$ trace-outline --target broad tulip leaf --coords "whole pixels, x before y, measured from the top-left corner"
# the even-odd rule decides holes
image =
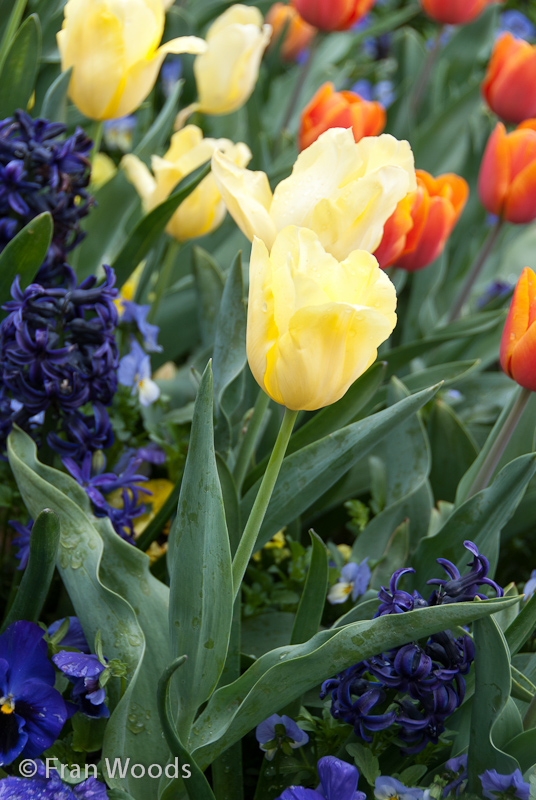
[[[434,396],[439,387],[435,386],[415,394],[372,416],[347,426],[311,444],[286,458],[283,463],[256,545],[261,548],[279,530],[308,509],[320,495],[324,493],[340,479],[353,465],[399,425],[409,418]],[[242,519],[247,519],[259,487],[257,483],[245,496],[241,505]]]
[[[505,639],[496,622],[491,618],[482,618],[475,621],[473,629],[473,635],[475,647],[475,691],[472,703],[471,724],[471,732],[468,757],[468,790],[478,792],[481,787],[479,777],[486,769],[495,768],[499,774],[510,774],[520,767],[518,762],[512,757],[496,747],[493,740],[495,724],[506,708],[510,695],[511,683],[510,656]]]
[[[452,408],[446,403],[437,398],[428,419],[428,435],[433,455],[430,480],[436,500],[454,501],[459,481],[478,455],[477,447],[465,427]]]
[[[104,652],[109,659],[118,658],[127,664],[128,686],[107,724],[103,755],[111,760],[128,756],[147,767],[154,763],[166,763],[169,753],[160,731],[156,706],[156,680],[171,660],[168,637],[168,588],[150,574],[148,557],[117,535],[108,520],[94,518],[91,513],[89,500],[84,490],[69,476],[37,461],[35,444],[27,434],[15,427],[8,439],[9,461],[27,509],[34,519],[44,507],[52,509],[60,518],[61,534],[57,566],[74,608],[89,642],[93,642],[97,633],[101,632]],[[117,776],[110,781],[113,788],[125,788],[135,800],[157,800],[157,782],[149,777],[135,779],[129,773],[123,780]]]
[[[171,582],[170,587],[169,625],[172,653],[174,659],[185,654],[189,659],[177,672],[174,681],[179,693],[178,733],[182,741],[186,743],[196,711],[208,698],[216,686],[223,669],[229,644],[234,602],[231,566],[231,555],[223,500],[214,453],[212,371],[209,363],[203,375],[196,402],[188,452],[176,517],[170,533],[168,564]]]
[[[531,635],[536,627],[536,593],[523,606],[520,612],[515,619],[505,631],[505,636],[508,644],[509,650],[512,656],[518,653],[523,645]]]
[[[67,94],[72,72],[72,67],[60,74],[48,89],[44,98],[40,116],[51,121],[65,123],[67,111]]]
[[[536,728],[532,728],[519,734],[510,741],[504,748],[505,752],[516,760],[519,764],[520,768],[523,773],[536,766]]]
[[[421,540],[413,560],[416,571],[416,584],[420,591],[424,591],[426,580],[439,574],[436,559],[440,556],[454,562],[459,568],[463,568],[469,557],[463,546],[463,540],[469,540],[475,543],[479,549],[491,562],[490,572],[492,576],[497,557],[499,540],[501,531],[513,514],[524,493],[529,482],[536,472],[536,455],[532,454],[517,459],[505,467],[499,474],[491,486],[469,499],[452,514],[442,528],[435,536]]]
[[[144,258],[163,232],[172,215],[180,205],[209,173],[211,164],[205,164],[184,178],[168,198],[141,219],[114,260],[112,266],[116,274],[118,288],[123,285],[137,266]]]
[[[312,545],[311,561],[305,584],[296,615],[290,643],[294,645],[307,641],[317,633],[320,625],[325,604],[328,580],[328,552],[323,541],[312,529],[310,533]]]
[[[218,313],[220,308],[225,281],[224,277],[218,265],[208,252],[197,246],[193,250],[193,270],[198,301],[198,307],[199,325],[203,347],[213,346],[216,333],[216,328]]]
[[[498,611],[515,600],[499,599],[480,602],[447,604],[350,624],[343,627],[320,632],[306,643],[277,649],[261,657],[234,683],[217,690],[194,725],[189,746],[199,765],[204,768],[226,748],[239,740],[263,720],[326,679],[361,660],[432,634],[480,619]]]
[[[16,596],[0,630],[1,633],[8,625],[17,620],[38,621],[46,599],[54,573],[60,538],[60,526],[58,516],[49,509],[44,509],[36,518],[31,531],[28,563],[26,567]]]
[[[8,51],[0,76],[0,117],[4,118],[13,114],[16,109],[26,109],[34,88],[40,58],[41,44],[41,30],[38,15],[32,14],[20,27]]]
[[[53,222],[50,213],[46,212],[39,215],[29,222],[6,246],[0,254],[0,296],[7,299],[10,295],[11,286],[16,276],[21,275],[21,284],[23,288],[32,282],[45,259],[52,239],[53,229]]]

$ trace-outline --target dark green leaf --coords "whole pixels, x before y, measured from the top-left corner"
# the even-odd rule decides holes
[[[203,346],[208,347],[213,345],[216,332],[216,322],[221,303],[225,280],[219,267],[209,253],[199,247],[194,247],[193,252],[193,268],[196,290],[198,298],[198,311],[200,332]]]
[[[318,632],[325,604],[328,579],[328,552],[324,543],[312,529],[310,533],[312,545],[311,561],[305,584],[296,615],[290,643],[294,645],[302,643],[313,637]]]
[[[50,86],[44,98],[40,116],[51,121],[65,123],[66,119],[67,103],[67,94],[72,72],[72,67],[64,72],[62,72]]]
[[[32,14],[23,24],[18,31],[8,51],[0,76],[0,117],[4,118],[13,114],[16,109],[26,109],[34,88],[39,63],[41,46],[41,33],[38,15]]]
[[[24,288],[31,283],[46,257],[51,242],[53,231],[53,222],[50,214],[46,212],[39,215],[29,222],[7,245],[0,254],[0,296],[8,299],[13,281],[17,275],[21,275],[21,286]]]

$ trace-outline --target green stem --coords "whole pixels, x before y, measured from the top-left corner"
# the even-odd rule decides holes
[[[517,398],[498,436],[481,466],[467,494],[466,499],[476,494],[487,487],[491,478],[522,415],[527,403],[531,396],[532,392],[526,388],[521,388]]]
[[[164,263],[158,277],[155,292],[155,297],[148,315],[148,319],[151,323],[155,320],[159,305],[165,292],[168,287],[173,270],[173,268],[177,254],[180,248],[180,243],[173,238],[169,243],[168,249],[165,258]]]
[[[298,412],[286,409],[279,433],[256,498],[233,561],[232,571],[234,592],[236,597],[240,590],[240,586],[255,546],[262,523],[264,519],[283,460]]]
[[[292,117],[301,95],[305,83],[311,69],[321,36],[318,32],[312,41],[306,60],[303,65],[295,85],[286,110],[281,127],[281,134],[284,134],[287,130]]]
[[[467,299],[484,265],[496,242],[503,225],[503,220],[499,219],[490,231],[469,272],[453,304],[448,317],[448,322],[452,322],[458,318]]]
[[[233,473],[236,485],[238,491],[240,491],[252,457],[262,425],[270,400],[267,394],[261,390],[258,395],[252,414],[247,424],[246,432],[239,448],[236,464]]]
[[[0,45],[0,72],[2,71],[8,52],[23,16],[27,4],[27,0],[16,0],[13,7],[11,14],[6,26]],[[9,81],[9,76],[6,77]]]
[[[93,146],[90,159],[92,166],[94,163],[97,155],[100,151],[100,147],[102,142],[104,126],[104,121],[96,121],[94,128],[93,135]]]
[[[410,101],[410,111],[412,116],[416,114],[421,103],[424,92],[427,86],[438,54],[440,49],[441,42],[441,38],[444,28],[442,25],[438,31],[431,49],[429,52],[425,61]]]

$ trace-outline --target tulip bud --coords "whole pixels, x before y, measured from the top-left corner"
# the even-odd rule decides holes
[[[376,137],[366,137],[356,144],[351,130],[331,128],[299,155],[290,176],[278,184],[273,194],[266,173],[237,168],[222,152],[215,152],[212,164],[213,174],[230,214],[246,236],[251,240],[257,235],[270,250],[278,232],[291,224],[309,228],[316,232],[324,248],[336,258],[343,261],[354,249],[374,251],[381,240],[384,224],[394,211],[398,202],[416,187],[413,155],[408,143],[386,134]]]
[[[363,99],[360,95],[350,91],[336,92],[332,83],[325,83],[316,93],[310,102],[302,112],[298,141],[300,150],[307,148],[324,132],[331,128],[351,128],[353,133],[355,142],[359,142],[362,138],[379,134],[385,129],[386,117],[385,110],[380,103]]]
[[[271,25],[273,31],[271,41],[271,46],[276,44],[282,36],[281,53],[282,59],[286,61],[294,61],[301,51],[307,48],[316,34],[316,29],[303,20],[295,8],[277,1],[270,9],[266,17],[266,22]]]
[[[521,39],[516,38],[508,32],[497,38],[482,86],[482,93],[491,110],[507,122],[518,124],[526,119],[536,117],[536,47]]]
[[[467,200],[469,190],[467,182],[462,178],[454,174],[445,174],[435,178],[423,170],[416,170],[417,190],[402,200],[394,213],[386,223],[382,240],[374,254],[382,268],[395,264],[398,268],[410,271],[417,271],[429,265],[443,252],[446,242],[459,218]]]
[[[223,115],[236,111],[249,99],[257,82],[260,64],[263,54],[270,40],[271,27],[263,24],[262,13],[255,7],[237,4],[232,6],[213,22],[206,35],[207,50],[194,61],[194,71],[198,94],[198,102],[191,108],[208,114]]]
[[[323,31],[347,30],[365,16],[370,10],[374,4],[375,0],[292,0],[292,4],[306,22]]]
[[[216,140],[204,138],[201,130],[195,126],[189,125],[172,136],[170,147],[163,158],[152,156],[152,172],[135,156],[130,154],[124,157],[121,163],[127,177],[134,185],[142,199],[145,211],[149,212],[158,205],[164,202],[181,180],[211,158],[216,149],[224,152],[233,163],[244,168],[251,158],[251,153],[244,143],[235,144],[225,139]],[[165,230],[179,242],[210,233],[220,225],[224,218],[226,209],[213,177],[210,173],[180,205],[169,222]]]
[[[421,0],[421,5],[424,11],[433,19],[440,23],[452,25],[466,24],[474,20],[489,6],[495,3],[505,1],[503,0]]]
[[[536,391],[536,274],[530,269],[525,267],[519,279],[514,292],[502,336],[500,350],[500,363],[504,372],[521,386],[532,391]]]
[[[165,16],[162,0],[124,0],[119,4],[114,0],[69,0],[65,6],[63,26],[57,37],[63,71],[74,67],[69,87],[69,97],[82,113],[91,119],[104,120],[122,117],[136,110],[153,88],[162,62],[168,53],[203,53],[207,46],[198,37],[183,37],[172,40],[158,48],[164,30]]]
[[[389,337],[396,324],[396,294],[394,286],[369,252],[355,250],[341,263],[325,251],[315,233],[307,229],[291,226],[278,234],[270,253],[261,239],[254,238],[250,263],[250,281],[247,332],[247,355],[253,375],[263,390],[274,400],[292,410],[313,410],[332,404],[342,397],[351,385],[376,359],[378,346]]]
[[[516,224],[526,224],[536,219],[536,120],[528,120],[508,135],[502,122],[497,124],[488,141],[480,168],[478,187],[480,200],[488,212],[502,217],[505,221]]]

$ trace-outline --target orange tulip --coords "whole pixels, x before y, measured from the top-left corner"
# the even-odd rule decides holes
[[[515,37],[509,33],[505,33],[496,41],[482,86],[482,93],[491,110],[507,122],[518,123],[529,118],[536,117],[536,47],[521,39]]]
[[[300,151],[310,146],[324,132],[330,128],[351,128],[353,132],[356,143],[364,137],[378,135],[384,130],[386,121],[385,109],[380,103],[363,99],[356,93],[349,91],[336,92],[333,84],[328,82],[321,86],[310,102],[302,112],[298,141]]]
[[[488,212],[499,215],[508,222],[516,224],[526,224],[536,219],[536,119],[526,121],[510,134],[506,133],[505,126],[501,123],[497,124],[488,141],[480,168],[478,187],[480,200]]]
[[[423,170],[416,170],[417,182],[417,190],[411,193],[399,203],[395,211],[385,224],[382,241],[374,254],[382,268],[395,264],[399,268],[412,272],[426,267],[440,255],[465,205],[469,191],[467,183],[464,179],[454,174],[445,174],[435,178]]]
[[[536,275],[531,269],[525,268],[520,277],[514,292],[502,336],[500,350],[500,363],[504,372],[521,386],[532,391],[536,390]]]
[[[299,53],[309,46],[316,33],[316,28],[304,21],[296,9],[277,1],[270,9],[264,22],[271,25],[273,30],[271,40],[271,46],[278,42],[280,38],[284,36],[281,47],[281,55],[284,61],[294,61]]]
[[[453,25],[465,24],[470,22],[477,18],[488,6],[496,2],[502,2],[502,0],[421,0],[421,5],[424,11],[433,19],[441,23]]]
[[[324,31],[347,30],[367,14],[374,4],[375,0],[292,0],[292,4],[304,20],[318,29]]]

